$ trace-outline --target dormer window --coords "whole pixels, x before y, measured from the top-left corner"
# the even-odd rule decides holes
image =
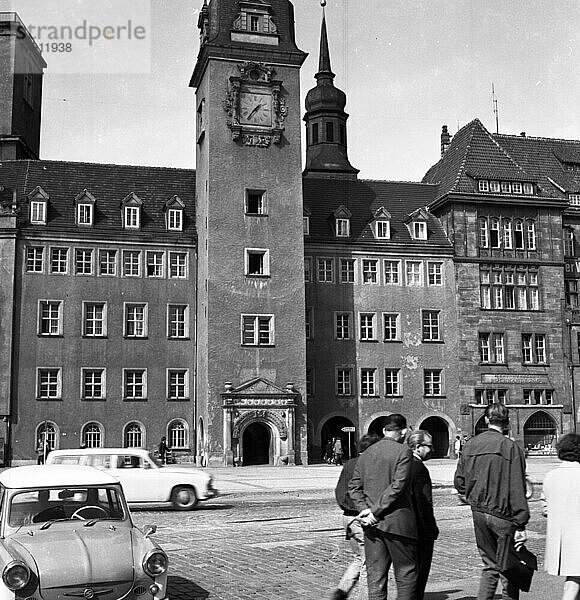
[[[37,224],[46,225],[47,221],[47,214],[49,195],[38,185],[28,196],[30,203],[30,214],[29,216],[31,224]]]
[[[569,197],[570,205],[576,207],[580,207],[580,194],[570,194]]]
[[[140,229],[141,225],[141,210],[143,202],[133,193],[132,193],[122,201],[122,211],[123,229]]]
[[[310,235],[310,217],[311,213],[309,209],[305,206],[303,209],[303,235],[308,236],[306,235]]]
[[[522,194],[522,184],[518,182],[513,182],[512,185],[512,192],[515,194]]]
[[[164,207],[164,210],[166,214],[166,227],[168,231],[183,231],[184,211],[185,205],[181,199],[177,196],[173,196],[170,200],[167,201]]]
[[[390,229],[390,224],[391,214],[383,207],[381,207],[374,212],[374,224],[373,232],[376,239],[390,239],[391,234]]]
[[[94,223],[94,211],[95,199],[86,189],[75,198],[76,214],[76,224],[79,226],[91,227]]]
[[[524,183],[523,186],[523,193],[527,195],[533,195],[534,193],[534,187],[532,183]]]
[[[498,181],[490,181],[489,184],[489,191],[493,193],[499,193],[500,191],[500,182]]]
[[[246,1],[240,1],[240,11],[234,21],[231,34],[231,41],[242,41],[254,43],[260,43],[272,45],[278,45],[278,30],[270,14],[271,10],[271,6],[267,3]]]
[[[338,209],[334,211],[333,215],[334,219],[335,237],[345,238],[350,236],[350,221],[352,214],[348,208],[343,205],[341,205]]]
[[[423,221],[414,221],[412,224],[412,234],[414,239],[423,240],[427,240],[427,223]]]
[[[479,186],[479,191],[482,192],[488,192],[489,190],[489,182],[486,180],[480,180],[478,184]]]

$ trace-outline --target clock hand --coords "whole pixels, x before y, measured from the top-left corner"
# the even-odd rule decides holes
[[[248,115],[248,119],[249,119],[255,114],[257,110],[263,106],[263,105],[260,101],[260,103],[256,105]]]

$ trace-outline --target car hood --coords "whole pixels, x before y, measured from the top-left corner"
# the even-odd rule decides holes
[[[80,526],[71,528],[69,523],[56,523],[45,530],[34,531],[33,536],[28,533],[17,534],[6,540],[8,549],[12,546],[16,553],[20,554],[38,572],[41,589],[70,586],[100,582],[120,582],[133,580],[133,549],[131,531],[127,528],[112,528],[107,522],[99,522],[89,527]],[[64,525],[69,525],[65,530]]]
[[[187,474],[191,476],[200,477],[204,479],[209,479],[211,475],[200,470],[186,467],[174,466],[161,466],[158,470],[163,473],[172,473]]]

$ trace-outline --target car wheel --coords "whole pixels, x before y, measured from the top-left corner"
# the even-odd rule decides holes
[[[195,508],[198,502],[198,500],[195,491],[192,487],[184,486],[177,486],[172,493],[171,500],[174,510],[191,510]]]

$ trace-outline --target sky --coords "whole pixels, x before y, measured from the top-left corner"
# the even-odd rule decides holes
[[[491,132],[496,129],[491,90],[495,88],[500,133],[580,139],[580,2],[573,0],[327,0],[326,13],[332,66],[336,85],[347,93],[349,157],[362,178],[419,182],[429,167],[439,159],[441,125],[448,124],[451,134],[477,116]],[[48,30],[38,32],[39,26],[77,26],[83,23],[104,35],[106,26],[128,28],[107,41],[73,39],[70,52],[43,52],[49,67],[45,70],[41,159],[195,168],[195,121],[194,92],[188,85],[198,51],[197,19],[203,0],[0,0],[0,10],[15,10],[41,43],[48,42]],[[294,0],[297,45],[310,55],[301,69],[302,113],[305,93],[315,84],[322,10],[319,0]],[[134,38],[126,40],[129,28]]]

